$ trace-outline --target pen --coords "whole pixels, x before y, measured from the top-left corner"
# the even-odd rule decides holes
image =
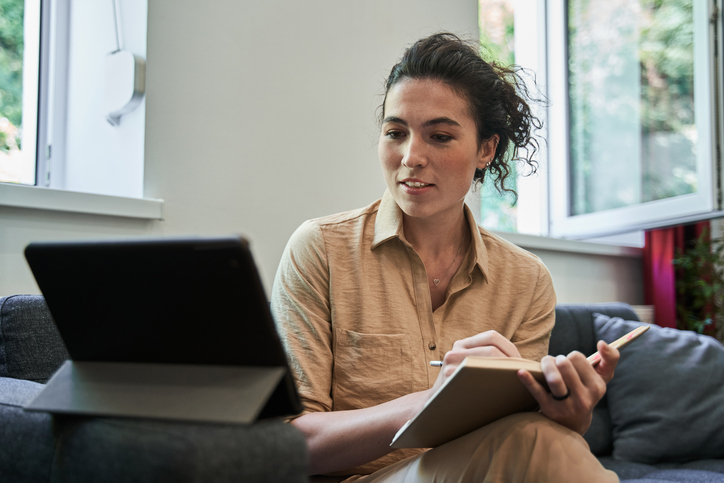
[[[648,325],[641,326],[628,333],[615,341],[609,344],[609,346],[618,349],[622,348],[626,345],[634,340],[649,329]],[[601,358],[600,353],[596,352],[586,359],[594,366],[600,362]],[[430,361],[430,366],[435,367],[442,367],[443,361],[434,361]]]
[[[611,343],[608,346],[618,349],[622,348],[629,343],[634,340],[649,329],[649,325],[644,325],[646,326],[641,326],[628,333],[622,337]],[[596,352],[586,359],[594,366],[600,362],[601,358],[600,353]]]

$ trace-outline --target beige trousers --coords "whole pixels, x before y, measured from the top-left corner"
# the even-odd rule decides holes
[[[457,439],[418,455],[398,462],[374,473],[354,480],[359,483],[434,482],[487,482],[522,483],[537,482],[575,483],[619,482],[618,476],[613,472],[605,469],[593,455],[582,436],[536,413],[521,413],[504,418]]]

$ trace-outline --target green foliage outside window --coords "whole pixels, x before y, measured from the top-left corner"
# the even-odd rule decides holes
[[[17,130],[22,124],[22,98],[23,54],[24,45],[23,38],[23,28],[24,0],[0,0],[0,149],[7,150],[20,144],[20,137]]]
[[[506,66],[514,64],[515,60],[514,49],[514,15],[511,1],[505,0],[479,0],[479,18],[481,51],[484,58],[489,61],[497,62]],[[481,210],[481,224],[488,229],[511,232],[517,232],[517,214],[515,204],[515,197],[510,193],[500,193],[494,185],[493,180],[487,178],[480,188]],[[511,163],[511,174],[506,181],[506,188],[517,191],[517,172],[515,163]]]
[[[641,80],[642,84],[642,132],[645,138],[656,133],[683,133],[682,139],[695,139],[694,80],[693,46],[694,42],[693,7],[692,0],[648,0],[643,3],[646,20],[643,24],[639,52],[642,68]],[[696,191],[696,169],[694,156],[684,161],[680,158],[663,159],[648,152],[650,147],[648,143],[644,145],[643,162],[643,185],[642,202],[667,198]]]
[[[568,6],[570,115],[572,202],[572,214],[592,213],[697,192],[696,154],[697,134],[694,113],[694,39],[693,0],[570,0]]]

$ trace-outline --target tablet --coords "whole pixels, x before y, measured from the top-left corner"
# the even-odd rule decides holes
[[[70,356],[27,409],[56,412],[236,423],[247,423],[257,418],[295,414],[301,411],[301,405],[248,242],[239,236],[218,238],[171,238],[32,243],[25,249],[25,255]]]

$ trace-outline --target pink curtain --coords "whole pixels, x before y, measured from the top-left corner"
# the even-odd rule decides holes
[[[665,327],[676,328],[676,272],[672,262],[676,255],[677,249],[682,250],[686,248],[687,244],[697,239],[705,229],[709,230],[709,221],[699,222],[699,223],[652,230],[645,233],[644,259],[643,260],[645,304],[654,306],[654,319],[656,324]]]

